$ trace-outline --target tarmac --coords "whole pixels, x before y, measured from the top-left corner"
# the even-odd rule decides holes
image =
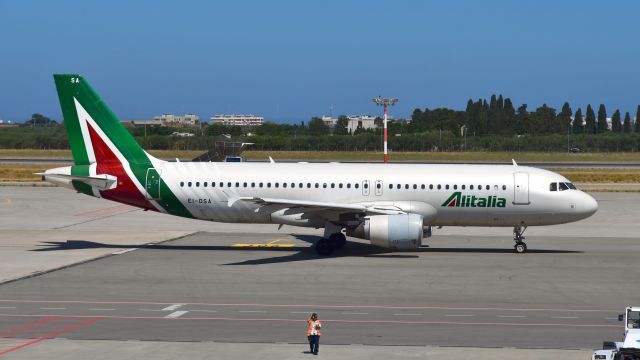
[[[372,359],[436,357],[442,359],[511,357],[525,359],[561,358],[584,359],[605,340],[619,340],[622,329],[616,315],[640,300],[635,284],[640,272],[640,241],[637,237],[640,193],[593,193],[601,207],[593,217],[578,223],[527,229],[528,254],[514,255],[510,228],[437,228],[425,247],[410,252],[390,252],[351,238],[346,248],[330,258],[319,258],[311,246],[322,235],[320,230],[271,225],[220,224],[178,218],[140,210],[58,188],[0,187],[0,354],[21,360],[46,357],[85,358],[206,358],[293,359],[306,357],[305,319],[310,312],[318,312],[324,325],[320,356],[349,359]]]

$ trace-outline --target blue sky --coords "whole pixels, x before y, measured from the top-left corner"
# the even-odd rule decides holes
[[[468,98],[487,97],[500,92],[518,104],[527,103],[532,110],[544,103],[559,108],[566,99],[575,108],[604,102],[610,115],[616,108],[634,113],[640,101],[640,1],[394,1],[163,1],[0,1],[0,119],[23,121],[36,111],[60,120],[60,111],[51,74],[58,72],[82,73],[117,115],[124,119],[148,118],[158,114],[193,112],[205,118],[218,113],[253,113],[278,122],[297,122],[328,113],[333,104],[333,114],[379,113],[369,99],[378,95],[401,98],[392,115],[408,118],[415,107],[447,107],[463,109]]]

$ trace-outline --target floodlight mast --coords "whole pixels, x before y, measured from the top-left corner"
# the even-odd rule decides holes
[[[388,135],[387,127],[388,107],[394,105],[398,102],[398,98],[382,98],[379,96],[372,99],[375,104],[379,106],[383,106],[384,111],[383,126],[384,148],[384,163],[388,163],[388,150],[387,133]]]

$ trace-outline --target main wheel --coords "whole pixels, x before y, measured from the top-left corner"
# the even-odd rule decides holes
[[[333,253],[334,249],[329,240],[323,238],[318,241],[315,246],[316,251],[319,255],[326,256],[330,255]]]
[[[525,253],[527,251],[527,247],[525,243],[523,242],[517,242],[514,247],[514,251],[519,254]]]
[[[337,233],[335,233],[330,235],[329,239],[328,239],[331,246],[335,249],[343,249],[346,244],[346,236],[341,232]]]

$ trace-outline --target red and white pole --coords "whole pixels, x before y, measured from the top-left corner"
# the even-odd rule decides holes
[[[385,164],[388,163],[388,155],[387,136],[387,103],[385,102],[383,106],[384,108],[383,128],[384,146],[384,155],[383,159]]]

